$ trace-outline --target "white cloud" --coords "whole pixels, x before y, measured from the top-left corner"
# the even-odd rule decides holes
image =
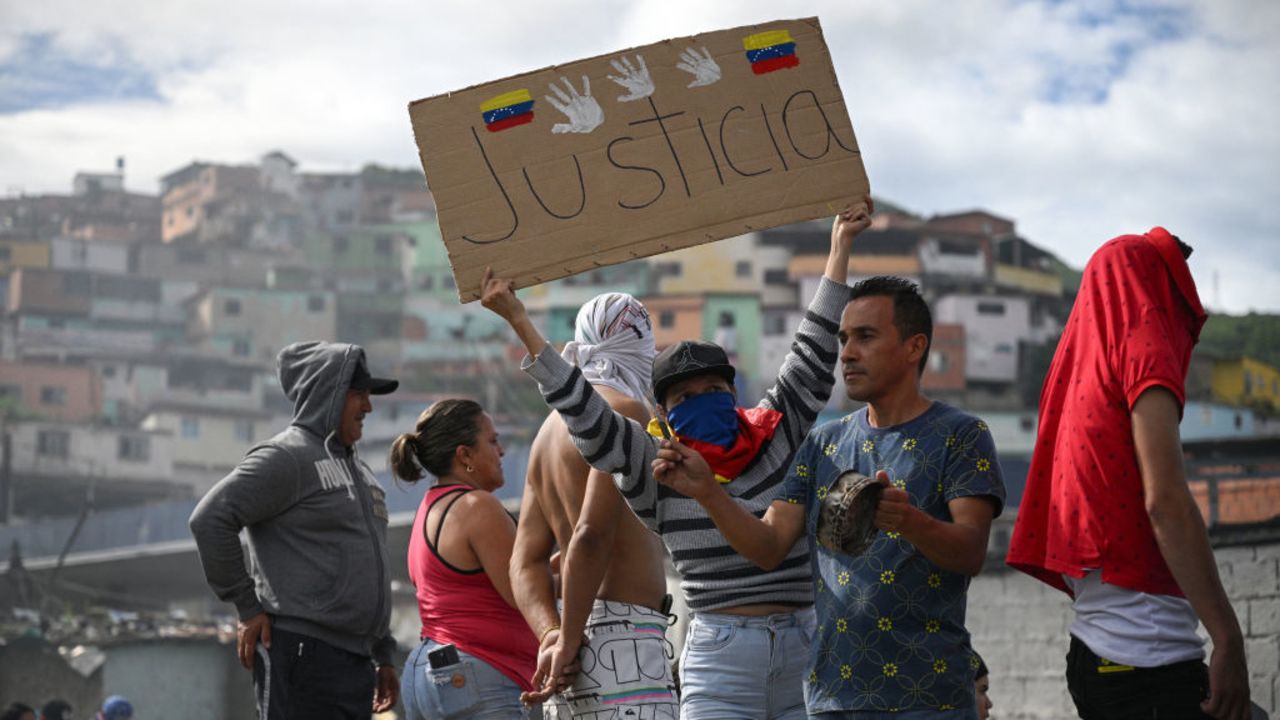
[[[1274,201],[1280,140],[1274,119],[1280,104],[1280,4],[1243,0],[1154,2],[1105,22],[1083,23],[1113,14],[1113,3],[976,1],[963,3],[822,1],[803,3],[556,0],[542,3],[396,2],[298,4],[255,0],[95,3],[9,3],[0,14],[0,58],[10,57],[22,33],[53,33],[60,51],[86,63],[136,63],[154,76],[164,102],[111,102],[0,116],[0,190],[65,191],[77,169],[108,168],[118,154],[129,158],[130,187],[154,192],[157,177],[195,158],[241,163],[280,147],[311,169],[353,169],[368,161],[412,166],[417,160],[405,109],[408,101],[548,65],[672,37],[781,17],[820,16],[876,193],[924,213],[983,207],[1017,220],[1021,233],[1078,265],[1106,238],[1162,223],[1197,245],[1193,268],[1204,288],[1218,272],[1221,304],[1232,311],[1280,309],[1280,210]],[[1186,34],[1169,38],[1152,30],[1169,19]],[[1071,102],[1049,102],[1054,81]]]

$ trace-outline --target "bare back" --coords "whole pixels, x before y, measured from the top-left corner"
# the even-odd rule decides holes
[[[574,444],[559,413],[553,411],[544,421],[531,447],[526,492],[531,491],[560,549],[568,548],[581,512],[591,469]],[[662,545],[659,537],[644,526],[619,497],[621,505],[608,567],[596,597],[635,604],[658,609],[666,590]],[[646,410],[641,403],[609,387],[595,386],[596,391],[617,411],[643,424],[648,422]]]

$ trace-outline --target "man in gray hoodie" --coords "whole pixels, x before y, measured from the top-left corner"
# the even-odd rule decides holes
[[[250,449],[237,468],[210,490],[192,513],[190,524],[208,582],[219,598],[235,604],[240,619],[237,646],[240,662],[252,671],[261,720],[292,718],[366,718],[395,706],[399,690],[391,655],[396,643],[389,633],[391,611],[385,492],[353,447],[361,437],[363,417],[372,410],[369,395],[393,393],[399,381],[370,376],[363,349],[354,345],[303,341],[284,348],[277,359],[281,386],[294,405],[293,424],[271,439]],[[252,575],[247,571],[239,536],[246,528]]]

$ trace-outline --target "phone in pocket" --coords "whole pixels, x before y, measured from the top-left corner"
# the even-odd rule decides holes
[[[460,660],[456,647],[452,644],[448,644],[428,653],[428,660],[429,664],[432,669],[438,669],[447,667],[458,664]]]

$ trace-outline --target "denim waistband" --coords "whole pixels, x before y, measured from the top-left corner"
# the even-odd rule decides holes
[[[796,626],[806,619],[816,618],[813,606],[805,606],[790,612],[778,613],[760,616],[750,616],[705,612],[694,612],[694,619],[701,623],[739,627],[782,628]]]

